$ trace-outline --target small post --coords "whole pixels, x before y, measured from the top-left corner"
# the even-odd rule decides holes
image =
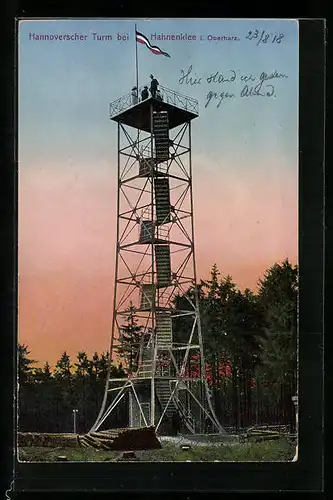
[[[298,416],[299,418],[298,412],[299,404],[298,395],[295,395],[291,398],[294,404],[295,408],[295,415],[296,431],[298,431],[298,422],[299,424]]]
[[[73,409],[73,430],[74,434],[78,433],[76,431],[77,424],[76,426],[77,421],[76,423],[76,418],[78,411],[77,409]]]

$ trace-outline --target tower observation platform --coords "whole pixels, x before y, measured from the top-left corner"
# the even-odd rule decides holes
[[[141,91],[144,89],[142,85],[138,92],[139,97],[137,103],[133,101],[133,97],[131,93],[127,94],[111,103],[109,107],[109,113],[110,119],[141,130],[149,133],[151,129],[151,118],[149,110],[153,101],[155,108],[153,109],[168,112],[169,130],[178,126],[195,118],[199,115],[199,105],[197,100],[162,86],[159,87],[162,100],[150,97],[144,100],[140,100]]]
[[[199,116],[198,100],[159,85],[160,95],[142,100],[130,93],[112,102],[109,107],[110,120],[117,123],[117,231],[113,315],[110,348],[110,363],[104,396],[100,411],[92,430],[96,431],[107,422],[108,417],[121,402],[128,402],[128,427],[153,426],[159,433],[169,433],[171,423],[178,419],[184,432],[201,433],[207,429],[224,432],[214,412],[207,380],[201,328],[195,256],[192,183],[191,136],[191,121]],[[122,379],[112,378],[112,360],[122,361],[127,375]],[[141,97],[142,86],[137,93]]]

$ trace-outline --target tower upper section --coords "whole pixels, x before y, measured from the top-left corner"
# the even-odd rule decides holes
[[[197,100],[175,91],[159,85],[159,95],[155,97],[141,98],[141,93],[144,88],[143,86],[138,89],[138,94],[130,93],[118,99],[110,104],[109,113],[111,120],[130,126],[143,131],[152,132],[152,115],[151,110],[156,111],[168,111],[169,129],[174,128],[190,121],[199,115],[199,106]]]

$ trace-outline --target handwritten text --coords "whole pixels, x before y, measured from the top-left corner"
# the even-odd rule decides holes
[[[262,43],[267,43],[267,42],[280,44],[283,41],[284,35],[283,33],[268,33],[264,30],[259,30],[257,29],[253,31],[248,31],[248,33],[246,37],[245,38],[249,40],[254,40],[256,41],[256,45],[259,46],[261,42]]]
[[[275,70],[270,72],[262,71],[259,73],[254,72],[252,73],[243,72],[238,69],[219,70],[211,72],[205,75],[198,75],[194,70],[193,65],[189,65],[188,69],[180,69],[181,76],[179,79],[179,85],[199,86],[208,85],[214,88],[209,88],[205,100],[205,109],[212,103],[215,103],[218,109],[222,103],[238,97],[242,98],[259,97],[271,98],[276,96],[276,80],[284,80],[288,78],[287,74]],[[217,91],[216,87],[221,87]]]

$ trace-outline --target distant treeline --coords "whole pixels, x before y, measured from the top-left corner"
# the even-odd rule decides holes
[[[287,260],[281,263],[276,263],[266,271],[256,293],[248,289],[241,293],[230,276],[220,277],[216,264],[212,267],[210,280],[201,282],[198,286],[207,378],[211,389],[215,411],[222,425],[236,429],[258,424],[276,424],[289,425],[293,431],[295,423],[295,412],[292,398],[297,391],[297,322],[298,267]],[[105,388],[109,358],[108,353],[95,353],[90,360],[85,352],[79,352],[73,362],[65,351],[52,371],[48,363],[42,368],[34,368],[35,361],[31,359],[28,345],[18,345],[19,410],[19,430],[43,432],[71,432],[73,428],[73,409],[77,409],[77,432],[88,432],[98,415]],[[128,425],[128,407],[126,403],[119,405],[109,418],[109,427],[122,427]],[[174,325],[174,342],[184,342],[184,332],[188,331],[187,316],[176,318]],[[112,367],[112,377],[126,377],[126,369],[121,365]],[[187,309],[189,304],[185,296],[177,296],[175,306],[181,309]],[[198,367],[193,358],[188,371],[193,376],[198,376]],[[123,326],[124,332],[131,332],[135,323],[131,317],[131,323]]]

